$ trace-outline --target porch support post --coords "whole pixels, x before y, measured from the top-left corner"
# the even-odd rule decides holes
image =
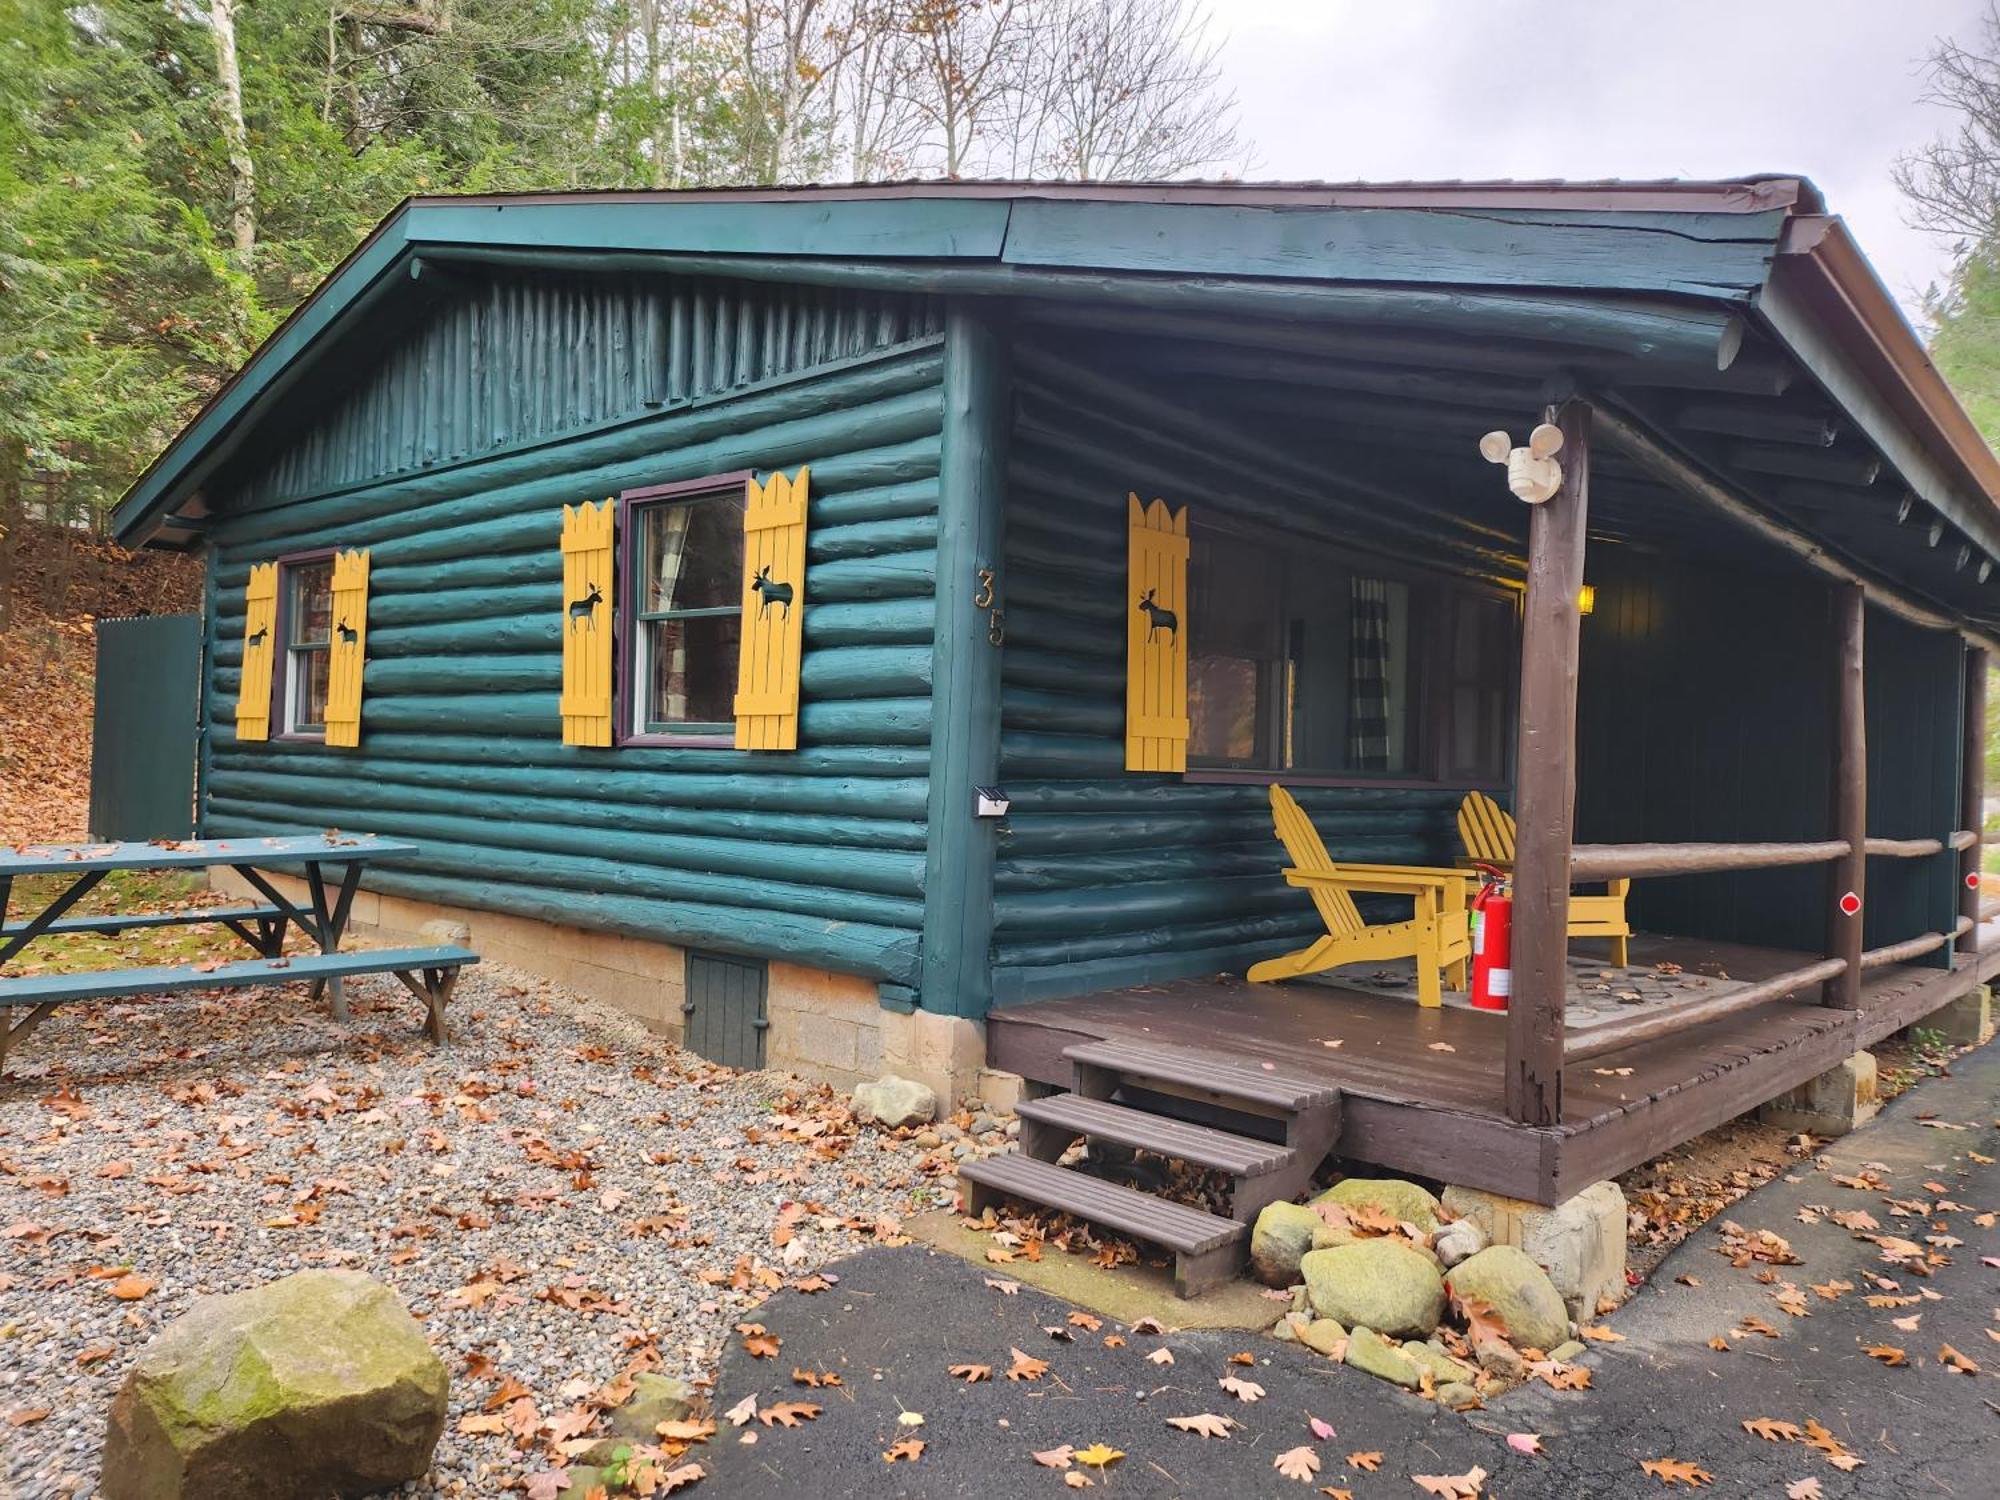
[[[930,1013],[981,1019],[990,1007],[996,820],[975,818],[976,787],[998,783],[1001,651],[996,639],[1004,597],[1002,574],[1007,442],[1013,416],[1004,308],[957,302],[947,311],[943,379],[944,419],[940,473],[927,838],[918,1006]]]
[[[1982,869],[1986,699],[1989,659],[1986,650],[1969,646],[1965,656],[1964,715],[1959,826],[1972,832],[1975,840],[1960,854],[1959,915],[1971,921],[1971,928],[1953,951],[1969,955],[1978,951],[1981,892],[1978,881]]]
[[[1827,955],[1845,960],[1846,970],[1823,984],[1822,1003],[1851,1010],[1859,1006],[1866,892],[1867,778],[1864,666],[1865,592],[1858,583],[1836,583],[1832,589],[1830,640],[1834,681],[1832,698],[1831,837],[1849,842],[1849,852],[1829,865]]]
[[[1575,727],[1579,661],[1580,592],[1583,580],[1590,450],[1590,406],[1572,398],[1546,414],[1563,432],[1561,487],[1551,499],[1531,510],[1523,630],[1515,809],[1517,825],[1512,940],[1513,993],[1507,1017],[1505,1097],[1510,1117],[1526,1124],[1553,1125],[1561,1120],[1567,965],[1567,924],[1575,792]]]

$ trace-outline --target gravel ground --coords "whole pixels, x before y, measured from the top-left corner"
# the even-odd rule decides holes
[[[146,1340],[202,1294],[234,1292],[310,1266],[359,1268],[393,1285],[423,1323],[452,1375],[452,1415],[422,1494],[491,1495],[549,1468],[600,1386],[636,1368],[709,1380],[730,1329],[779,1285],[798,1287],[819,1266],[867,1244],[899,1243],[899,1216],[949,1200],[958,1129],[906,1139],[853,1125],[841,1096],[779,1075],[731,1073],[671,1047],[617,1011],[498,965],[466,972],[452,1003],[453,1043],[438,1051],[420,1037],[418,1007],[392,979],[350,981],[347,1028],[306,1007],[303,988],[66,1007],[13,1055],[0,1101],[0,1495],[34,1497],[90,1494],[109,1403]],[[461,1417],[499,1408],[525,1435],[462,1433]]]

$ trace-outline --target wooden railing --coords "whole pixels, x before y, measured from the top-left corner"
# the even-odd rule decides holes
[[[1852,845],[1846,840],[1800,842],[1583,845],[1572,850],[1571,875],[1578,881],[1716,873],[1828,863],[1849,857]],[[1715,996],[1564,1035],[1564,1064],[1580,1062],[1787,997],[1846,975],[1849,960],[1843,956],[1832,955]],[[1962,909],[1950,931],[1935,931],[1859,953],[1857,972],[1908,961],[1932,952],[1973,930],[1974,912]],[[1871,837],[1863,840],[1866,857],[1919,858],[1967,851],[1979,845],[1979,835],[1971,830],[1957,830],[1941,838],[1895,839]]]

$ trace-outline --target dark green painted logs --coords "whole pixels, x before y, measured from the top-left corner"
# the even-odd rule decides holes
[[[698,401],[650,418],[226,518],[218,525],[209,687],[215,726],[203,826],[223,835],[277,826],[391,831],[423,844],[422,858],[395,871],[369,872],[370,888],[726,951],[780,957],[902,985],[914,981],[923,902],[942,365],[936,348],[920,346]],[[728,748],[586,750],[560,745],[560,505],[643,483],[804,463],[813,467],[800,750],[755,756]],[[304,743],[238,744],[230,728],[241,657],[242,583],[253,560],[334,543],[371,549],[370,626],[362,746],[351,752]]]
[[[1108,419],[1103,405],[1036,381],[1062,379],[1062,362],[1031,348],[1020,357],[1022,407],[1034,415],[1017,433],[1011,457],[1007,544],[1009,628],[1002,670],[1002,778],[1013,803],[995,868],[993,955],[997,1004],[1246,967],[1252,961],[1304,944],[1319,930],[1309,899],[1284,885],[1264,785],[1204,783],[1124,771],[1125,491],[1130,486],[1216,519],[1276,520],[1287,499],[1237,466],[1200,458],[1183,433],[1147,431],[1136,404]],[[1301,788],[1300,797],[1337,855],[1376,862],[1438,862],[1454,852],[1457,789]]]

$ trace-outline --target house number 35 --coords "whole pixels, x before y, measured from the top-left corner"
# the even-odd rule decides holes
[[[996,604],[995,575],[993,570],[983,568],[976,570],[977,587],[974,600],[975,608],[988,612],[988,638],[990,645],[999,646],[1004,642],[1004,613]]]

